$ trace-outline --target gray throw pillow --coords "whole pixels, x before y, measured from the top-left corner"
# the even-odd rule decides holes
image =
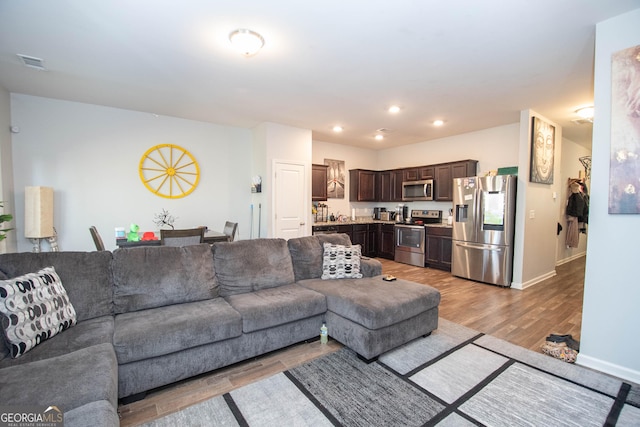
[[[11,279],[0,281],[0,309],[3,332],[12,357],[16,358],[24,354],[42,342],[69,328],[77,323],[75,310],[69,299],[60,279],[53,267],[47,267],[35,273],[31,273]]]

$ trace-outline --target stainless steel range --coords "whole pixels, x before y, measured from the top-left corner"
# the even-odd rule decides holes
[[[434,210],[412,210],[410,217],[405,223],[397,223],[394,228],[395,234],[395,261],[416,266],[424,267],[425,263],[425,231],[424,224],[433,223],[440,223],[442,219],[442,211]]]

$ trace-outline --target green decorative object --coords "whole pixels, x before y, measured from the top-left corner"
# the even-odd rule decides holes
[[[0,225],[4,222],[8,222],[12,220],[13,216],[9,214],[0,214]],[[0,229],[0,241],[4,240],[6,237],[6,233],[11,230],[14,230],[11,228],[7,229]],[[0,208],[4,206],[3,205],[1,201],[0,204]]]
[[[140,227],[136,224],[131,224],[130,226],[130,230],[127,234],[127,241],[130,242],[137,242],[141,239],[138,233]]]

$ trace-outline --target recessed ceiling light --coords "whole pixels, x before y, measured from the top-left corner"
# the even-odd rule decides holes
[[[383,140],[384,138],[385,137],[381,134],[376,134],[374,138],[379,141]]]
[[[241,53],[246,56],[251,56],[256,54],[265,44],[264,38],[256,32],[246,29],[238,29],[230,33],[229,38],[232,45]]]
[[[433,125],[436,126],[442,126],[444,123],[444,121],[439,119],[434,121],[433,120]]]
[[[343,127],[339,125],[337,125],[333,127],[333,131],[336,132],[341,132],[343,131]]]
[[[393,105],[389,107],[388,110],[389,113],[395,114],[400,112],[400,107],[396,105]]]

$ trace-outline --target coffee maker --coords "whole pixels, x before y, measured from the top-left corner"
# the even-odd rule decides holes
[[[396,222],[399,223],[403,223],[409,220],[410,220],[409,215],[409,207],[403,204],[399,204],[396,208]]]

